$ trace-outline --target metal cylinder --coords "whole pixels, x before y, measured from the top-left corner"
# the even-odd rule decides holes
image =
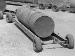
[[[35,11],[29,8],[24,7],[20,7],[22,8],[17,9],[16,15],[18,19],[18,21],[19,21],[29,29],[35,34],[40,37],[45,38],[51,35],[54,31],[54,22],[52,18],[48,16],[41,12],[39,12],[35,10]]]

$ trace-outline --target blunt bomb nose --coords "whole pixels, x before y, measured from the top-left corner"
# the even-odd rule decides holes
[[[31,8],[27,8],[23,6],[23,7],[17,9],[16,15],[19,21],[29,29],[35,34],[40,37],[45,38],[51,35],[54,31],[54,27],[55,25],[53,19],[45,14],[41,12],[39,12],[35,10],[36,11],[29,9]]]

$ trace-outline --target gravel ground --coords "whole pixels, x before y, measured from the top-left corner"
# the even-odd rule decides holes
[[[6,19],[2,19],[4,20],[0,20],[0,56],[75,56],[75,49],[70,49],[64,48],[58,44],[52,44],[44,45],[43,48],[44,50],[43,51],[39,53],[35,53],[33,50],[33,46],[32,45],[33,43],[27,38],[25,34],[24,34],[12,23],[10,23],[10,24],[6,22]],[[74,27],[75,23],[75,14],[70,13],[66,12],[60,12],[62,11],[58,12],[53,12],[50,10],[38,10],[40,11],[47,14],[48,15],[53,18],[53,19],[55,23],[55,32],[57,33],[61,33],[58,35],[61,35],[64,39],[66,35],[66,34],[70,33],[73,34],[74,38],[75,36],[75,30],[74,32],[75,28],[75,25]]]

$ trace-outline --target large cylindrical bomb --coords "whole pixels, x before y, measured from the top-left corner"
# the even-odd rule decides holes
[[[40,37],[45,38],[51,35],[54,31],[54,22],[52,18],[48,16],[41,12],[39,12],[35,10],[35,11],[29,8],[27,8],[23,6],[24,7],[22,7],[18,9],[17,10],[16,15],[18,19],[18,21],[19,21],[25,26],[29,29],[35,34]]]

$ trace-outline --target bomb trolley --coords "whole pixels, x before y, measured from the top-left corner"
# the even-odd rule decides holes
[[[20,17],[17,17],[21,15],[21,14],[17,16],[17,15],[16,13],[16,18],[13,18],[12,14],[10,13],[8,13],[7,16],[8,16],[7,21],[9,23],[14,22],[14,24],[20,28],[32,41],[33,43],[33,48],[35,52],[41,52],[43,50],[42,45],[44,44],[40,37],[40,36],[44,36],[46,34],[42,35],[43,32],[42,31],[41,35],[39,34],[34,34],[38,32],[35,32],[35,33],[30,29],[28,28],[26,24],[22,23],[18,18]],[[54,27],[52,25],[54,24],[51,25],[53,28],[49,28],[48,31],[50,29],[51,32],[48,33],[50,33],[50,37],[51,36],[53,41],[57,43],[66,48],[73,49],[74,47],[74,40],[72,35],[71,34],[67,34],[65,38],[66,39],[64,39],[57,34],[55,33],[54,32]],[[35,16],[32,16],[32,20],[34,17]],[[50,22],[51,22],[55,23],[54,22],[50,20]],[[41,37],[44,38],[48,38],[46,37]],[[49,34],[47,35],[45,36],[49,36]],[[38,22],[37,20],[36,24]],[[34,30],[33,27],[32,29]],[[23,8],[22,7],[22,9],[23,9]],[[27,10],[28,10],[28,9],[27,8]],[[30,13],[30,12],[29,11],[29,13]],[[32,14],[32,13],[31,12],[31,14]],[[34,15],[35,15],[35,14],[34,13]],[[40,13],[40,15],[41,15],[41,14]],[[38,18],[38,17],[37,16],[37,18]],[[22,19],[22,18],[21,17],[21,19]],[[27,18],[27,20],[28,20],[28,19]],[[24,21],[24,20],[23,19],[23,21]],[[26,20],[26,22],[27,22],[27,21]],[[40,23],[40,22],[39,21],[39,23]],[[44,23],[43,22],[43,24],[44,24]],[[50,23],[50,24],[51,24],[52,23]],[[33,26],[33,25],[32,24],[32,26]],[[42,27],[42,29],[43,29],[43,28]],[[45,31],[45,33],[46,33],[46,32]]]

